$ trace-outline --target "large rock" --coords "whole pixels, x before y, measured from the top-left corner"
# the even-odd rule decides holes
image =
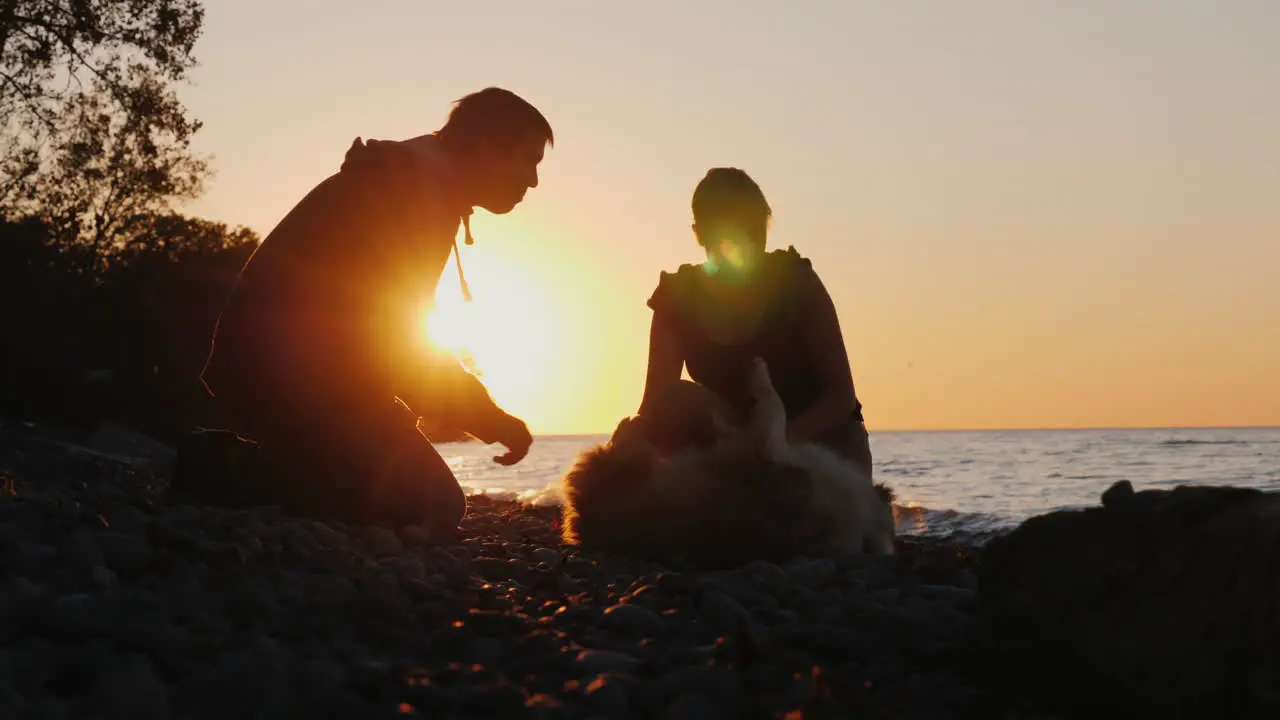
[[[1103,493],[1102,507],[1051,513],[1028,520],[1009,535],[992,541],[985,552],[979,578],[980,602],[989,626],[1000,684],[1029,688],[1095,716],[1126,710],[1153,717],[1237,717],[1243,714],[1276,717],[1278,679],[1274,658],[1280,641],[1280,495],[1232,487],[1185,487],[1137,492],[1125,481]]]

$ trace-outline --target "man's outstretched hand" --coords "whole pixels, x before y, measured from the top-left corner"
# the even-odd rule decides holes
[[[527,454],[533,440],[526,424],[521,420],[509,415],[507,421],[502,424],[501,432],[495,441],[506,447],[508,451],[504,455],[494,456],[494,462],[506,466],[511,466],[521,461]]]

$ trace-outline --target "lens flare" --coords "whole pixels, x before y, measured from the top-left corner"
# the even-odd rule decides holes
[[[747,238],[737,233],[729,233],[721,236],[713,251],[707,253],[707,258],[703,265],[703,270],[708,276],[723,275],[736,279],[743,279],[750,274],[757,256],[752,250]]]

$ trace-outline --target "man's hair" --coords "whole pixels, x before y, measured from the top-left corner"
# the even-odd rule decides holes
[[[467,95],[455,101],[445,124],[437,134],[450,143],[467,150],[473,149],[486,140],[503,147],[512,147],[532,133],[540,134],[549,146],[554,146],[554,135],[551,126],[542,113],[531,104],[511,91],[496,87],[490,87]]]

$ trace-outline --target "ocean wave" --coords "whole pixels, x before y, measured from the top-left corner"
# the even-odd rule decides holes
[[[1019,524],[1015,520],[985,513],[965,512],[947,509],[929,509],[914,503],[894,504],[894,512],[897,534],[944,540],[970,546],[981,546],[994,537],[1007,533]],[[558,507],[563,505],[563,496],[558,482],[554,482],[541,489],[514,490],[499,488],[476,488],[463,486],[469,496],[484,496],[495,500],[517,502],[527,507]]]
[[[1257,440],[1251,439],[1216,439],[1218,440],[1182,438],[1183,439],[1167,439],[1159,442],[1158,445],[1166,447],[1191,446],[1196,446],[1205,445],[1209,446],[1220,445],[1238,445],[1271,444],[1276,441]]]

